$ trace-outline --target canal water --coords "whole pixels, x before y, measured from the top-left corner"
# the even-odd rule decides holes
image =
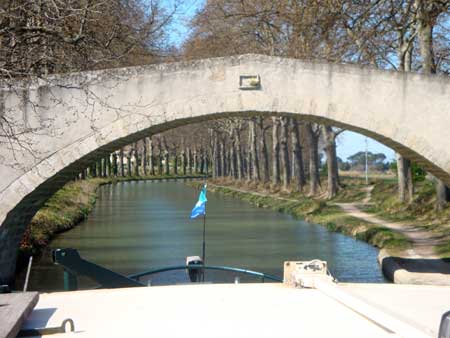
[[[201,255],[202,235],[202,218],[190,221],[189,216],[198,196],[198,190],[188,186],[182,181],[140,181],[101,186],[95,208],[86,221],[73,229],[57,236],[38,263],[32,267],[29,290],[54,291],[63,289],[63,269],[51,263],[50,256],[51,248],[76,248],[83,258],[123,274],[130,274],[172,265],[184,265],[186,256]],[[369,245],[338,233],[329,232],[322,226],[307,223],[285,214],[259,208],[241,200],[208,192],[206,265],[222,265],[254,270],[282,277],[283,262],[289,260],[309,260],[318,258],[328,262],[330,271],[340,282],[386,282],[377,262],[378,250]],[[151,276],[150,284],[182,283],[187,281],[185,270]],[[218,272],[207,274],[207,280],[229,282],[236,277]],[[94,283],[82,277],[79,281],[79,288],[96,287]],[[242,281],[251,281],[248,277],[240,276]]]

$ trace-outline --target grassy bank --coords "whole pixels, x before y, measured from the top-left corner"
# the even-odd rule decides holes
[[[392,221],[397,221],[415,225],[433,233],[441,238],[441,243],[436,246],[435,250],[437,254],[443,257],[450,257],[450,208],[447,208],[442,211],[437,212],[435,207],[436,199],[435,187],[433,182],[427,180],[415,183],[415,192],[413,201],[409,204],[400,203],[397,197],[397,181],[381,180],[374,181],[374,187],[371,193],[371,201],[373,204],[364,208],[366,212],[374,213],[379,216]]]
[[[113,184],[128,181],[159,180],[181,178],[198,178],[198,176],[164,176],[157,176],[137,177],[131,176],[123,177],[101,178],[95,178],[71,182],[67,184],[48,200],[43,207],[35,215],[26,230],[20,245],[19,261],[19,265],[22,265],[23,261],[31,255],[35,256],[40,254],[43,248],[47,246],[53,237],[57,234],[71,229],[87,218],[94,206],[97,198],[97,190],[99,186],[106,184]]]
[[[95,203],[97,197],[96,190],[104,181],[103,179],[92,179],[72,182],[67,184],[48,200],[45,204],[43,208],[38,211],[27,228],[22,239],[20,246],[20,253],[25,256],[34,255],[38,255],[43,247],[47,246],[50,240],[57,234],[69,230],[85,219],[92,209]]]
[[[330,204],[325,201],[311,198],[297,193],[284,193],[277,191],[271,191],[266,187],[260,186],[253,184],[248,187],[241,186],[237,187],[230,182],[221,180],[222,181],[214,181],[208,186],[209,190],[237,198],[251,203],[259,207],[271,209],[280,212],[285,212],[297,218],[325,226],[330,231],[340,232],[344,234],[369,243],[379,248],[387,248],[390,252],[397,253],[410,247],[409,241],[404,236],[389,229],[359,219],[348,215],[341,210],[338,206]],[[196,182],[191,182],[190,185],[197,185],[202,183]],[[355,192],[355,196],[361,193]]]

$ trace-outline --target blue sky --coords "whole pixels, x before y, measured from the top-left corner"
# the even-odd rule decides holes
[[[174,7],[175,2],[179,4],[173,25],[173,31],[169,38],[171,43],[180,46],[189,33],[189,29],[187,25],[190,19],[204,3],[205,0],[164,0],[165,5],[167,6],[169,10]],[[360,134],[349,131],[345,131],[339,136],[337,144],[337,154],[341,159],[345,160],[350,156],[360,151],[365,151],[365,141],[366,137]],[[368,138],[368,150],[373,153],[384,153],[389,161],[395,160],[395,154],[393,150],[372,139]]]
[[[338,137],[337,146],[337,154],[341,159],[346,160],[350,156],[360,151],[365,150],[365,141],[366,137],[363,135],[349,131],[345,131]],[[384,153],[386,156],[388,161],[391,161],[395,159],[395,153],[392,149],[387,147],[380,143],[368,137],[368,151],[375,153]]]
[[[180,46],[184,40],[185,40],[189,33],[188,23],[189,21],[201,7],[204,4],[205,0],[163,0],[164,5],[166,6],[169,11],[173,10],[174,6],[177,5],[177,12],[174,18],[174,21],[172,25],[173,30],[169,38],[169,43],[177,45],[175,46]]]

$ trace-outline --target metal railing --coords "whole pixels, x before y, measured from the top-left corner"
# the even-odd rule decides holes
[[[239,273],[261,278],[263,283],[267,280],[279,282],[284,282],[279,277],[250,270],[223,266],[205,266],[201,264],[195,264],[165,267],[125,276],[93,263],[86,260],[81,257],[76,249],[67,248],[63,249],[56,249],[52,251],[52,257],[55,264],[61,265],[64,269],[64,289],[69,291],[78,289],[78,275],[85,276],[99,283],[100,287],[107,288],[134,287],[142,287],[147,285],[140,282],[140,278],[158,273],[179,270],[187,270],[187,271],[192,282],[199,282],[198,276],[201,275],[204,281],[205,270],[215,270]],[[235,282],[239,282],[236,277]]]
[[[147,271],[130,275],[128,275],[128,278],[138,281],[143,277],[159,273],[178,270],[211,270],[226,271],[240,273],[249,275],[261,278],[261,281],[264,283],[266,279],[269,280],[279,282],[283,282],[283,280],[276,276],[250,270],[230,267],[224,266],[210,266],[196,265],[185,265],[165,267],[154,269]]]

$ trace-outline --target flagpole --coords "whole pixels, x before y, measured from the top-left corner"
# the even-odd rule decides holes
[[[202,276],[202,280],[204,283],[205,279],[205,275],[206,255],[206,203],[205,206],[205,210],[203,220],[203,234],[202,253],[203,271]],[[204,186],[206,189],[207,181],[207,177],[208,173],[206,172],[205,177],[205,181]]]
[[[206,260],[205,254],[205,250],[206,244],[205,240],[206,230],[206,207],[203,219],[203,234],[202,253],[202,259],[203,267],[202,280],[204,283],[205,279],[205,258]]]

